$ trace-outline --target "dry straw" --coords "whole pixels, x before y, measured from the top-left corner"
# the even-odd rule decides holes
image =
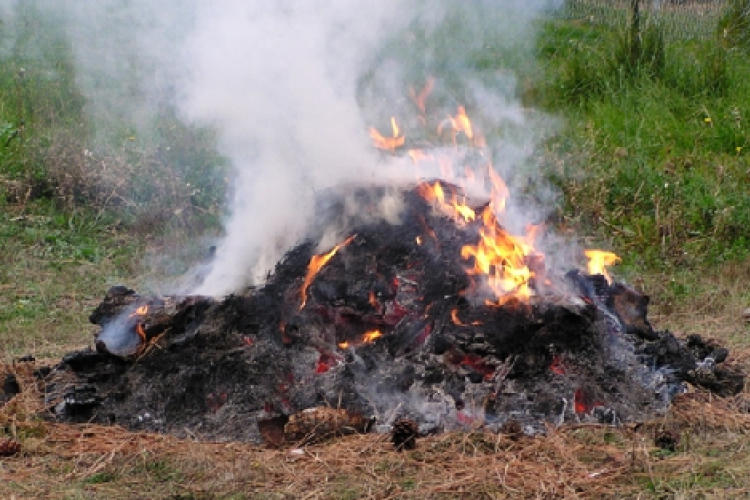
[[[302,448],[267,449],[244,443],[211,443],[156,434],[130,432],[118,426],[57,424],[43,418],[47,410],[30,366],[0,366],[0,376],[9,371],[16,373],[24,391],[0,409],[0,430],[19,439],[23,446],[20,455],[3,460],[0,470],[0,496],[64,498],[72,491],[85,491],[106,498],[134,498],[146,492],[155,495],[192,495],[198,498],[218,498],[235,493],[258,494],[262,498],[604,498],[634,497],[648,484],[689,474],[704,463],[702,457],[683,448],[679,452],[664,457],[653,444],[653,432],[667,428],[683,434],[721,437],[722,433],[743,434],[750,430],[750,401],[745,394],[729,399],[717,399],[701,392],[678,397],[666,416],[646,423],[619,427],[585,424],[548,429],[546,435],[534,438],[494,434],[478,428],[419,439],[415,450],[396,453],[387,435],[354,435]]]

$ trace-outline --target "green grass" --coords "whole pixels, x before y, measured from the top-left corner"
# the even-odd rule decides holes
[[[540,105],[567,118],[567,127],[547,144],[553,166],[550,174],[565,194],[565,218],[572,226],[609,244],[624,255],[626,261],[647,268],[683,265],[696,266],[746,258],[750,249],[750,173],[747,156],[750,139],[747,118],[750,114],[750,63],[744,55],[724,48],[715,39],[643,43],[644,59],[632,67],[627,55],[628,34],[581,22],[557,21],[545,24],[538,49],[545,76],[536,92]],[[659,33],[648,35],[658,41]]]
[[[107,226],[106,222],[82,211],[67,213],[61,212],[48,202],[38,201],[26,206],[23,211],[9,209],[0,212],[0,239],[3,243],[0,258],[0,339],[4,355],[11,356],[32,352],[38,356],[59,354],[62,347],[89,344],[93,331],[87,320],[89,312],[97,304],[107,287],[116,283],[134,284],[132,280],[138,268],[138,256],[142,251],[142,244]]]

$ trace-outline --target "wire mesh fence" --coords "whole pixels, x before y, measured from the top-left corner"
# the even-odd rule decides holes
[[[733,0],[638,0],[637,5],[639,13],[646,22],[658,23],[667,38],[686,39],[706,39],[721,35],[721,20],[732,5]],[[588,23],[618,28],[625,28],[631,20],[635,4],[633,0],[568,0],[557,12],[557,16],[564,19],[584,21]]]

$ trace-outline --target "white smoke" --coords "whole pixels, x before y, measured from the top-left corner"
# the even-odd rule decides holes
[[[385,167],[369,143],[362,108],[374,108],[376,113],[399,102],[405,94],[410,73],[401,68],[415,63],[430,71],[447,63],[443,77],[457,77],[469,52],[485,49],[489,33],[494,43],[514,43],[524,51],[532,40],[530,25],[542,6],[533,2],[475,2],[465,5],[446,2],[389,1],[357,3],[344,0],[320,2],[255,2],[225,0],[197,15],[196,29],[186,48],[192,76],[186,89],[184,109],[189,117],[220,129],[222,145],[237,167],[226,237],[219,246],[213,266],[197,293],[220,295],[261,280],[288,248],[306,236],[316,192],[343,183],[414,176],[413,169]],[[466,72],[465,94],[471,96],[479,107],[487,103],[496,119],[522,131],[522,140],[505,141],[499,155],[517,166],[530,152],[529,124],[514,96],[516,82],[503,74],[488,75],[490,82],[474,80],[472,72]],[[446,30],[445,38],[456,40],[442,48],[418,46],[418,36],[430,37],[440,30]],[[378,88],[367,103],[357,101],[361,77],[369,71],[371,87]],[[381,46],[386,42],[396,45],[388,51]]]
[[[218,247],[214,266],[197,292],[210,295],[223,294],[254,281],[258,282],[292,244],[304,238],[316,192],[340,183],[375,177],[378,158],[370,147],[355,94],[357,79],[378,49],[377,41],[403,17],[396,0],[353,4],[349,1],[263,2],[223,0],[202,11],[185,54],[191,63],[191,77],[185,89],[184,109],[189,117],[218,128],[224,149],[236,165],[237,173],[232,190],[232,215],[226,226],[226,237]]]
[[[225,231],[204,281],[192,292],[220,296],[261,280],[288,248],[307,237],[317,194],[339,184],[415,179],[408,159],[385,161],[372,147],[366,130],[377,121],[381,127],[398,110],[410,115],[407,89],[433,75],[437,83],[430,113],[455,112],[456,106],[466,104],[472,120],[483,121],[494,129],[493,151],[496,168],[513,183],[537,175],[528,160],[538,137],[537,123],[516,99],[516,80],[508,71],[478,67],[476,58],[500,58],[504,47],[512,46],[520,58],[533,56],[534,22],[550,0],[478,0],[466,3],[447,0],[381,0],[373,3],[345,0],[57,0],[23,0],[60,19],[70,37],[77,64],[77,82],[88,101],[89,111],[104,122],[145,123],[160,107],[175,106],[184,120],[217,129],[221,151],[234,165]],[[540,217],[526,207],[512,212],[509,224],[515,230]],[[396,198],[383,201],[385,219],[393,221],[399,205]],[[9,15],[18,9],[19,1],[0,0],[0,14]]]

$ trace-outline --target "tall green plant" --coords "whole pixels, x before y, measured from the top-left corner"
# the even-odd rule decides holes
[[[666,62],[666,46],[663,28],[654,19],[646,19],[639,13],[634,15],[630,25],[624,33],[620,34],[612,62],[614,71],[624,75],[631,80],[643,76],[650,78],[659,78],[663,73]]]

